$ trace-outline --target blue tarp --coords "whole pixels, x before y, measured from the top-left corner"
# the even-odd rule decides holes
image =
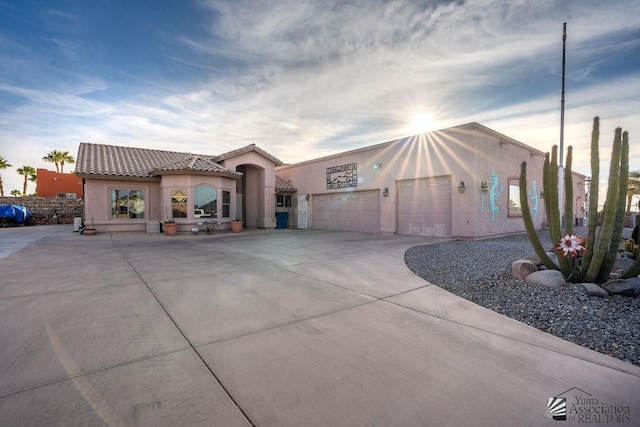
[[[24,225],[28,224],[31,218],[31,212],[27,208],[23,206],[13,205],[0,205],[0,226],[4,227],[8,225]]]

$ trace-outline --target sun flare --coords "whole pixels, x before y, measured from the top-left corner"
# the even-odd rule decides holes
[[[415,115],[412,120],[411,128],[412,132],[418,134],[427,132],[431,130],[433,125],[433,121],[430,115],[425,113],[420,113],[422,114]]]

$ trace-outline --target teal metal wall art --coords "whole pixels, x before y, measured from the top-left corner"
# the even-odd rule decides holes
[[[491,220],[495,223],[495,216],[499,211],[496,201],[500,199],[505,189],[499,187],[499,181],[497,172],[493,171],[491,175],[491,183],[489,191],[489,201],[491,212]]]

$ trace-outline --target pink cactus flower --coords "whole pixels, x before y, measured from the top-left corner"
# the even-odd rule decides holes
[[[577,237],[575,234],[571,235],[565,234],[565,236],[560,238],[560,243],[553,248],[556,249],[562,249],[564,256],[570,255],[576,258],[578,257],[580,252],[585,252],[586,250],[582,245],[586,239],[581,237]]]

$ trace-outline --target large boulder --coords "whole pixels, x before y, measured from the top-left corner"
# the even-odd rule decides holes
[[[560,271],[556,270],[541,270],[532,273],[525,277],[525,282],[529,284],[542,286],[544,287],[556,289],[567,284],[563,275]]]
[[[600,286],[594,283],[580,283],[575,285],[576,287],[583,290],[590,296],[601,297],[605,297],[610,296],[608,292]]]
[[[512,276],[519,279],[523,279],[530,274],[538,270],[537,263],[529,260],[515,260],[512,265]]]
[[[611,280],[605,283],[602,287],[610,293],[613,294],[617,294],[632,297],[640,297],[640,278],[633,278],[631,279],[621,279]]]

